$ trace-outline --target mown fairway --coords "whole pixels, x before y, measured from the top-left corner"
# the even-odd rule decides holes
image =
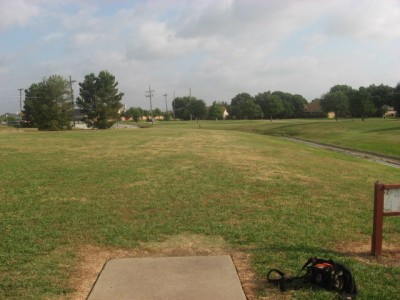
[[[265,121],[207,122],[201,127],[208,128],[238,130],[276,136],[285,136],[299,138],[354,149],[386,155],[400,158],[400,119],[383,119],[371,118],[363,122],[359,119],[339,119],[338,121],[325,119],[274,120],[273,122]]]
[[[134,255],[140,249],[156,249],[172,238],[183,243],[196,240],[202,255],[216,243],[232,251],[240,251],[250,255],[254,271],[261,280],[268,269],[274,267],[295,274],[309,257],[316,256],[338,260],[348,265],[356,277],[360,299],[396,299],[400,292],[400,218],[386,218],[384,226],[384,256],[378,261],[368,255],[372,228],[373,184],[377,180],[387,183],[400,183],[399,170],[363,161],[359,159],[282,140],[278,138],[246,132],[207,129],[214,125],[203,122],[200,127],[194,122],[144,129],[95,131],[47,132],[0,130],[1,183],[0,188],[0,298],[20,299],[24,298],[41,299],[75,298],[79,283],[76,278],[84,280],[81,268],[83,260],[97,256],[90,249],[118,251]],[[320,290],[303,290],[287,292],[296,299],[337,299],[337,294]],[[273,299],[281,296],[276,288],[257,283],[256,295]]]

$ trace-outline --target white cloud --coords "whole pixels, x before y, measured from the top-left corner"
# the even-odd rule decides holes
[[[198,45],[198,41],[195,39],[185,39],[177,37],[174,31],[168,28],[165,23],[152,21],[154,22],[146,22],[140,25],[139,26],[138,30],[134,36],[134,40],[130,44],[128,48],[128,58],[133,59],[156,60],[168,58],[168,59],[181,57],[195,50]]]
[[[40,10],[38,6],[33,4],[29,1],[20,0],[16,0],[8,1],[4,0],[0,2],[0,32],[5,30],[14,26],[20,26],[28,24],[29,21],[40,13]]]
[[[42,40],[46,42],[55,42],[65,37],[65,35],[63,33],[59,32],[54,32],[47,34],[42,37]]]
[[[325,32],[329,35],[340,36],[360,39],[375,40],[382,40],[400,37],[400,16],[399,1],[344,1],[330,11],[326,17]]]

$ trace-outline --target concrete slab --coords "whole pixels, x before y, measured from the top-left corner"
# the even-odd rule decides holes
[[[170,257],[152,258],[128,258],[116,259],[108,261],[95,284],[87,300],[121,299],[143,300],[246,300],[239,278],[230,256],[223,256]]]

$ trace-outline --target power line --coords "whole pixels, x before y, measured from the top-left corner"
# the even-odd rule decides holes
[[[179,108],[176,108],[176,104],[175,102],[175,106],[173,102],[173,107],[174,113],[175,115],[175,111],[177,111],[187,108],[191,105],[191,87],[189,90],[189,99],[188,103],[184,106]],[[175,90],[174,93],[174,100],[176,99],[175,96]]]

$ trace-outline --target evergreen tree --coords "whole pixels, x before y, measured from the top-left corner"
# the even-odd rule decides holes
[[[79,83],[80,89],[80,97],[77,98],[77,104],[80,108],[82,113],[85,114],[85,122],[88,127],[103,129],[110,128],[116,121],[119,111],[122,107],[121,101],[124,94],[123,93],[119,93],[117,88],[118,82],[115,81],[115,77],[107,71],[101,71],[97,77],[93,73],[86,75],[83,82]]]
[[[24,124],[26,124],[31,127],[36,127],[40,130],[54,130],[71,129],[71,122],[73,105],[72,102],[72,93],[70,85],[68,81],[59,75],[53,75],[48,78],[44,78],[41,82],[32,84],[25,92],[25,101],[23,115]]]

